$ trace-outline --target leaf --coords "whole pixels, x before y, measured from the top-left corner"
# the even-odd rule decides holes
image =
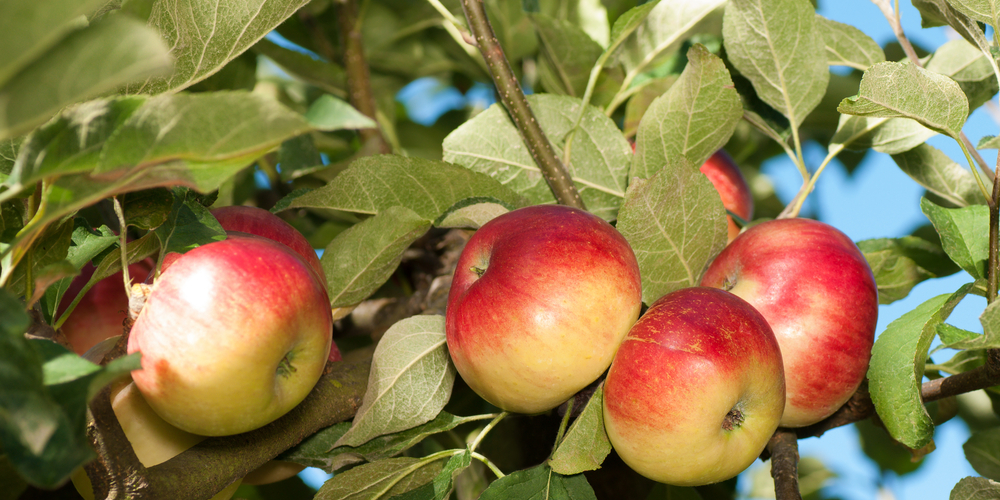
[[[555,198],[502,105],[496,104],[456,129],[445,138],[443,146],[445,160],[488,175],[529,200],[533,204],[553,203]],[[596,108],[588,106],[572,143],[570,163],[567,167],[584,202],[590,212],[607,220],[615,219],[627,185],[628,169],[632,154],[630,146],[614,122]],[[557,151],[562,151],[565,139],[579,113],[580,100],[571,97],[546,94],[528,95],[529,103],[540,125]]]
[[[981,477],[965,477],[958,482],[951,492],[949,500],[992,500],[1000,496],[1000,484],[993,480]]]
[[[640,26],[648,16],[651,10],[658,6],[660,0],[652,0],[639,5],[632,7],[617,18],[612,27],[610,35],[608,50],[613,50],[617,47]]]
[[[873,423],[871,419],[855,422],[854,426],[857,431],[863,453],[876,464],[882,473],[890,471],[900,476],[913,472],[923,465],[923,461],[914,461],[912,450],[896,441],[887,433],[885,429]]]
[[[480,500],[504,500],[511,499],[534,500],[596,500],[596,495],[584,476],[580,474],[572,476],[562,476],[544,464],[528,469],[517,471],[495,481],[480,495]]]
[[[354,419],[352,428],[337,441],[336,445],[358,446],[375,437],[414,427],[432,420],[448,401],[455,376],[455,369],[450,360],[445,339],[443,316],[413,316],[397,322],[384,334],[374,353],[368,387],[361,406]]]
[[[433,480],[442,467],[442,461],[426,461],[409,457],[402,457],[383,460],[359,466],[345,472],[337,474],[320,488],[315,497],[316,500],[365,500],[386,499],[413,489]]]
[[[404,253],[411,244],[427,232],[431,225],[429,221],[406,207],[396,206],[380,212],[376,215],[341,232],[325,249],[321,261],[327,280],[327,287],[332,307],[343,307],[359,303],[377,290],[396,270]]]
[[[929,144],[922,144],[910,150],[891,156],[901,170],[926,189],[951,203],[956,207],[985,204],[986,202],[975,180],[973,173],[955,163],[945,154]],[[992,182],[986,180],[988,191],[991,187]]]
[[[980,316],[980,320],[984,330],[983,334],[978,334],[953,327],[949,325],[943,325],[947,329],[941,337],[942,343],[948,348],[964,350],[990,349],[1000,347],[1000,307],[999,303],[993,303],[988,305]]]
[[[820,102],[825,92],[829,78],[829,71],[824,57],[816,57],[824,51],[824,38],[816,35],[816,15],[808,0],[732,0],[727,4],[724,17],[723,33],[727,54],[734,67],[751,82],[759,98],[788,118],[793,127],[797,127]]]
[[[954,8],[960,12],[979,22],[993,26],[998,25],[998,15],[1000,15],[1000,3],[996,0],[948,0],[949,4]]]
[[[169,189],[163,188],[155,188],[147,190],[124,194],[120,199],[126,224],[141,229],[153,229],[160,226],[166,222],[173,208],[174,198],[173,192]]]
[[[864,73],[858,95],[844,99],[837,109],[842,113],[859,116],[892,118],[901,117],[913,119],[930,129],[953,138],[958,137],[969,113],[968,101],[958,84],[949,78],[909,63],[884,62],[873,65]]]
[[[965,455],[974,470],[986,478],[996,480],[1000,477],[1000,429],[991,429],[973,433],[963,445]]]
[[[879,303],[888,304],[906,297],[915,285],[928,279],[943,276],[957,272],[958,268],[952,264],[940,246],[914,236],[905,236],[891,239],[884,238],[859,241],[857,245],[864,255],[876,279]],[[939,271],[944,266],[945,272]]]
[[[742,103],[722,59],[712,54],[702,45],[696,44],[687,53],[688,63],[678,80],[660,97],[651,104],[638,128],[636,140],[636,147],[629,176],[634,177],[649,178],[666,165],[679,161],[681,156],[692,164],[699,166],[728,141],[743,115]]]
[[[991,136],[987,135],[987,136],[982,137],[976,147],[978,149],[1000,149],[1000,139],[996,136]]]
[[[42,268],[60,261],[66,258],[72,239],[74,224],[72,220],[67,220],[46,230],[34,243],[28,251],[31,259],[25,258],[15,268],[6,286],[7,290],[17,295],[21,295],[25,292],[27,273],[30,266],[31,276],[36,276]]]
[[[916,121],[904,118],[876,118],[845,115],[841,115],[836,133],[831,140],[831,149],[837,144],[854,151],[863,151],[870,148],[890,155],[905,152],[923,143],[937,133],[925,127]]]
[[[530,16],[535,26],[540,43],[541,53],[539,75],[544,88],[551,93],[580,97],[584,95],[591,71],[604,49],[579,27],[567,20],[557,19],[541,14],[533,14]]]
[[[100,95],[132,81],[168,72],[171,66],[168,49],[156,31],[145,26],[140,22],[124,16],[112,16],[71,34],[37,60],[24,68],[3,85],[0,91],[0,139],[24,134],[51,117],[66,105]]]
[[[472,198],[459,202],[439,217],[433,224],[437,227],[464,227],[477,229],[494,218],[511,210],[498,200],[479,198]]]
[[[727,232],[726,214],[718,193],[707,177],[689,164],[677,163],[661,170],[647,181],[639,180],[631,185],[621,209],[616,227],[626,239],[636,254],[642,278],[643,302],[650,304],[660,297],[674,290],[698,285],[705,268],[726,244]]]
[[[333,209],[359,213],[374,214],[394,206],[406,207],[428,220],[434,220],[459,201],[470,198],[489,197],[508,203],[512,207],[520,207],[529,204],[521,196],[487,176],[453,164],[419,158],[390,155],[361,157],[326,185],[291,200],[288,208],[308,207]]]
[[[985,51],[989,51],[989,44],[986,40],[984,32],[973,19],[955,9],[950,4],[951,0],[912,0],[913,6],[917,8],[921,15],[921,26],[926,27],[940,26],[946,24],[952,27],[958,34],[971,43],[979,47]]]
[[[0,53],[0,86],[33,61],[41,57],[44,53],[62,40],[70,33],[86,25],[85,16],[91,14],[104,4],[107,0],[55,0],[42,3],[26,0],[11,0],[4,3],[4,16],[0,17],[0,47],[5,47]]]
[[[449,498],[454,488],[455,477],[471,465],[471,452],[468,450],[452,456],[433,480],[433,481],[401,495],[394,497],[394,500],[423,500],[427,499],[436,500],[445,500]]]
[[[579,415],[569,428],[548,462],[553,471],[563,475],[571,475],[599,469],[604,460],[611,451],[611,444],[604,428],[603,399],[603,382],[596,390]]]
[[[991,99],[998,92],[998,83],[992,67],[987,57],[977,48],[964,39],[956,39],[948,42],[938,48],[924,67],[928,70],[948,76],[957,82],[969,101],[970,110],[977,109]]]
[[[932,441],[933,423],[923,404],[920,393],[925,361],[929,347],[938,325],[944,322],[958,303],[968,292],[971,286],[966,284],[955,294],[943,294],[926,301],[916,308],[892,322],[877,338],[873,348],[868,376],[870,393],[877,413],[894,439],[911,448],[920,448]]]
[[[174,72],[170,76],[147,79],[144,83],[125,86],[125,92],[131,94],[143,93],[151,95],[180,90],[208,77],[252,46],[303,6],[309,0],[219,0],[215,2],[191,4],[184,0],[160,0],[153,3],[148,20],[149,26],[159,31],[171,49],[171,54],[176,60]]]
[[[724,0],[688,0],[683,2],[673,1],[661,1],[655,4],[642,21],[624,42],[616,55],[628,72],[635,74],[656,66],[664,61],[678,50],[683,42],[696,32],[709,30],[718,32],[717,20],[712,17],[713,12],[724,4]],[[622,28],[633,26],[637,18],[629,18]],[[620,18],[615,24],[616,30],[623,22]],[[651,2],[635,8],[640,9],[651,4]],[[711,28],[703,29],[708,24]],[[618,38],[613,33],[612,39]]]
[[[365,129],[378,127],[376,123],[346,102],[328,94],[324,94],[314,101],[305,115],[305,119],[314,127],[319,130],[330,131],[349,129]]]
[[[986,206],[978,205],[954,209],[943,208],[922,197],[921,202],[921,210],[930,220],[942,240],[942,247],[951,259],[976,279],[986,279],[986,267],[989,249],[988,227],[989,221],[989,211]]]
[[[305,54],[279,46],[266,39],[262,39],[251,48],[254,52],[264,55],[289,72],[297,76],[304,81],[341,98],[346,97],[346,73],[342,67],[330,62],[317,60]]]
[[[821,34],[825,44],[828,60],[827,64],[831,66],[846,66],[863,71],[873,64],[885,61],[884,53],[881,47],[867,35],[853,26],[831,20],[816,14],[816,27]]]
[[[628,100],[626,104],[623,132],[626,137],[632,137],[636,134],[642,118],[654,100],[663,95],[675,82],[678,76],[670,76],[662,78],[655,78],[647,80],[637,85],[635,91]]]
[[[170,253],[183,253],[205,244],[226,239],[226,232],[208,209],[197,200],[188,188],[173,188],[173,206],[166,223],[153,230],[160,242],[162,263],[162,257]]]

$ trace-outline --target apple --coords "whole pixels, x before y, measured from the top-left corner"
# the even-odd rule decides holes
[[[507,411],[531,414],[553,409],[599,377],[610,364],[617,347],[639,315],[641,300],[639,268],[633,252],[624,238],[607,222],[580,209],[554,205],[536,205],[508,212],[483,225],[468,241],[459,259],[450,290],[446,315],[447,344],[456,368],[468,385],[487,401]]]
[[[315,250],[302,234],[292,226],[279,217],[266,210],[255,207],[237,205],[217,208],[211,211],[225,231],[243,232],[270,239],[286,245],[300,255],[305,261],[317,274],[321,283],[326,287],[326,279],[324,270]],[[337,345],[332,342],[328,360],[332,362],[340,361],[342,357]]]
[[[863,255],[850,238],[830,225],[813,220],[796,218],[769,221],[751,227],[730,243],[710,265],[701,281],[702,285],[725,289],[748,301],[767,319],[781,347],[786,372],[787,402],[781,422],[782,427],[800,427],[810,425],[824,419],[843,405],[857,389],[867,373],[878,315],[877,287],[872,272]]]
[[[710,180],[718,192],[725,208],[746,221],[751,221],[753,214],[753,198],[749,187],[739,168],[728,153],[720,149],[713,154],[699,169]],[[732,241],[740,232],[740,228],[731,217],[727,215],[728,227],[728,240]]]
[[[290,248],[268,239],[232,231],[225,240],[200,246],[176,258],[154,283],[147,300],[132,329],[128,343],[128,353],[142,352],[142,369],[132,372],[133,380],[153,409],[166,421],[188,432],[211,436],[230,435],[256,429],[280,417],[303,400],[321,376],[331,350],[332,315],[326,291],[311,268]]]
[[[641,475],[653,480],[679,486],[698,486],[726,480],[746,469],[758,457],[777,428],[785,404],[785,391],[782,357],[778,344],[764,317],[745,301],[734,295],[718,289],[697,287],[678,290],[662,297],[653,304],[632,328],[618,350],[605,381],[603,407],[606,431],[612,445],[624,462]]]
[[[212,215],[216,218],[224,230],[243,232],[270,239],[286,245],[300,255],[318,275],[322,284],[326,286],[325,274],[316,252],[308,241],[301,233],[288,223],[276,215],[266,210],[256,207],[235,205],[216,208],[211,211]]]
[[[99,281],[85,293],[63,324],[61,329],[75,352],[81,355],[102,340],[122,334],[124,321],[127,315],[129,298],[124,285],[123,272],[118,272]],[[62,314],[94,274],[97,268],[88,262],[78,275],[70,283],[55,313],[56,319]],[[130,276],[135,281],[145,279],[153,265],[150,258],[128,266]]]
[[[146,402],[131,380],[124,379],[113,384],[110,396],[113,410],[127,438],[140,462],[146,467],[152,467],[168,460],[201,442],[207,437],[186,432],[171,425],[158,416]],[[87,500],[94,500],[92,484],[82,467],[81,468],[76,470],[72,476],[72,480],[77,491]],[[225,500],[231,498],[240,484],[239,480],[214,495],[211,500]]]

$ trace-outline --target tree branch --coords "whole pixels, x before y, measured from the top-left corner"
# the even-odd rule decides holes
[[[501,101],[507,110],[520,134],[522,139],[543,175],[558,203],[583,209],[585,206],[566,167],[555,153],[553,148],[537,121],[530,107],[489,22],[482,0],[462,0],[463,9],[471,32],[489,68],[491,76],[498,91]]]
[[[801,500],[801,495],[799,490],[797,465],[799,457],[796,432],[789,429],[779,428],[770,439],[767,448],[771,455],[772,468],[771,473],[775,483],[775,494],[776,500]]]

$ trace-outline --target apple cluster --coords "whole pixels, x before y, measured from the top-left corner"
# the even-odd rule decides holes
[[[847,236],[825,223],[807,219],[777,219],[742,229],[729,218],[729,243],[707,268],[698,287],[682,288],[657,299],[642,315],[640,276],[633,250],[612,225],[579,209],[548,205],[523,208],[501,215],[482,226],[470,239],[457,264],[446,312],[446,332],[449,351],[459,374],[477,394],[505,411],[535,414],[555,408],[605,373],[603,404],[605,430],[614,449],[629,466],[649,479],[680,486],[698,486],[726,480],[742,472],[759,456],[778,427],[803,427],[819,422],[840,408],[861,385],[868,368],[878,311],[877,290],[873,274],[861,252]],[[728,211],[747,221],[752,218],[752,195],[736,164],[720,150],[700,169],[713,183]]]
[[[212,212],[226,232],[226,239],[206,244],[182,254],[171,253],[162,258],[161,273],[152,284],[145,303],[129,333],[128,353],[141,352],[141,369],[132,372],[131,379],[113,388],[112,407],[140,461],[148,467],[167,460],[207,437],[243,433],[267,425],[300,403],[320,378],[327,362],[340,360],[340,353],[332,338],[332,319],[323,268],[314,250],[297,230],[266,210],[250,207],[223,207]],[[85,351],[100,341],[121,333],[127,301],[120,276],[104,279],[85,296],[65,324],[64,332],[77,352]],[[283,479],[303,469],[295,464],[270,463],[243,480],[252,484]],[[132,275],[153,277],[150,264],[130,270]],[[89,485],[81,486],[87,476],[77,473],[77,489],[89,493]],[[236,488],[232,486],[215,498],[228,498]]]

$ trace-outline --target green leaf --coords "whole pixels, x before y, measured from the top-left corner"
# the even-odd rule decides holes
[[[793,127],[797,127],[820,102],[826,90],[830,74],[824,57],[816,57],[824,52],[824,37],[817,36],[816,17],[813,7],[807,0],[732,0],[726,6],[723,29],[726,50],[730,61],[741,74],[751,81],[757,94],[763,101],[788,118]]]
[[[872,65],[885,60],[884,52],[878,44],[868,36],[853,26],[830,20],[817,14],[816,19],[816,27],[821,34],[825,43],[828,60],[827,64],[831,66],[846,66],[863,71]]]
[[[969,109],[973,110],[981,106],[991,99],[998,92],[998,83],[992,67],[987,57],[976,47],[963,39],[956,39],[948,42],[938,48],[924,67],[928,70],[948,76],[957,82],[969,101]]]
[[[599,469],[604,460],[611,451],[611,445],[604,427],[603,402],[603,382],[596,390],[579,415],[569,428],[548,462],[553,471],[563,475],[571,475]]]
[[[548,92],[582,98],[585,92],[591,69],[605,50],[579,27],[568,20],[557,19],[541,14],[531,14],[531,18],[536,28],[541,50],[539,76],[542,84]]]
[[[632,137],[636,134],[642,118],[654,100],[664,94],[676,81],[678,76],[673,75],[662,78],[655,78],[646,80],[635,86],[635,91],[628,100],[626,104],[623,132],[626,137]]]
[[[295,198],[289,203],[288,208],[308,207],[333,209],[359,213],[375,214],[394,206],[406,207],[428,220],[434,220],[456,203],[464,199],[482,197],[495,198],[518,208],[529,203],[516,193],[487,176],[453,164],[419,158],[390,155],[361,157],[326,185]]]
[[[1000,149],[1000,139],[996,136],[991,136],[987,135],[987,136],[982,137],[976,147],[978,149]]]
[[[963,445],[965,456],[976,472],[989,479],[997,480],[1000,476],[1000,429],[991,429],[973,433]]]
[[[980,317],[980,321],[985,331],[981,335],[956,328],[949,325],[942,325],[947,327],[946,331],[941,337],[942,342],[947,348],[966,350],[972,350],[996,348],[1000,347],[1000,302],[994,302],[986,307]]]
[[[638,128],[635,151],[629,177],[649,178],[667,165],[681,161],[682,156],[691,164],[699,166],[728,141],[743,115],[742,103],[722,59],[712,54],[702,45],[696,44],[687,53],[688,63],[678,80],[660,97],[651,104]]]
[[[894,439],[911,448],[919,449],[931,441],[934,425],[922,402],[920,390],[927,354],[938,325],[944,322],[958,303],[968,292],[971,286],[967,284],[954,294],[942,294],[929,300],[892,322],[877,338],[872,350],[872,356],[868,373],[869,389],[876,411],[887,429]]]
[[[949,4],[954,8],[960,12],[979,22],[989,25],[994,26],[998,25],[998,15],[1000,15],[1000,3],[996,0],[948,0]]]
[[[654,5],[640,25],[633,28],[634,32],[622,43],[621,48],[616,54],[619,60],[630,73],[638,73],[661,64],[677,52],[683,42],[696,32],[705,31],[718,31],[718,19],[712,13],[724,4],[724,0],[688,0],[683,2],[671,1],[660,1]],[[623,28],[633,26],[637,18],[630,18]],[[635,8],[638,14],[642,13],[641,9],[650,5],[651,2]],[[621,18],[615,24],[616,30],[623,22]],[[616,38],[613,33],[612,39]]]
[[[572,476],[564,476],[557,473],[544,464],[528,469],[517,471],[495,481],[483,493],[479,500],[504,500],[511,499],[536,500],[596,500],[596,495],[584,476],[580,474]]]
[[[21,70],[0,88],[0,139],[24,134],[51,117],[66,105],[100,95],[127,83],[168,72],[171,62],[167,47],[156,31],[147,27],[140,22],[123,16],[110,17],[69,35],[42,57]]]
[[[915,285],[927,279],[948,275],[958,271],[958,267],[951,262],[940,246],[914,236],[906,236],[892,239],[884,238],[859,241],[857,245],[864,255],[875,277],[878,289],[879,304],[888,304],[906,297]]]
[[[455,371],[447,351],[443,316],[414,316],[397,322],[382,337],[374,353],[368,387],[361,406],[354,419],[351,429],[338,440],[336,445],[359,446],[373,438],[411,428],[432,420],[441,410],[450,397]]]
[[[979,477],[965,477],[957,483],[951,492],[948,500],[992,500],[1000,497],[1000,483],[987,478]]]
[[[71,32],[86,26],[86,16],[94,12],[107,2],[103,0],[55,0],[42,3],[29,0],[9,0],[4,3],[4,16],[0,17],[0,47],[5,47],[0,53],[0,86],[33,61],[43,56],[44,53],[62,40]]]
[[[911,0],[913,5],[921,14],[921,27],[929,27],[945,25],[949,25],[965,39],[974,45],[988,50],[988,44],[983,31],[973,19],[953,8],[950,4],[951,0]]]
[[[28,251],[30,258],[27,257],[20,262],[14,270],[6,286],[7,290],[18,295],[25,293],[28,266],[31,270],[31,276],[36,277],[42,268],[60,261],[66,258],[72,239],[74,224],[72,220],[67,220],[62,223],[48,228],[31,247]]]
[[[989,210],[986,206],[978,205],[954,209],[940,207],[927,199],[921,198],[921,210],[928,218],[941,238],[942,247],[952,260],[976,279],[985,279],[989,247],[988,229],[989,219]]]
[[[452,456],[445,464],[433,481],[418,488],[398,496],[394,497],[394,500],[445,500],[449,498],[454,488],[455,477],[471,465],[471,453],[468,449],[463,452]]]
[[[644,21],[652,10],[659,4],[659,0],[652,0],[639,5],[632,7],[621,15],[614,23],[611,30],[608,50],[613,50],[626,40]]]
[[[457,203],[437,219],[433,224],[437,227],[463,227],[476,229],[496,217],[512,210],[512,208],[499,200],[484,198],[472,198]]]
[[[197,200],[188,188],[173,188],[173,206],[166,223],[154,230],[161,247],[161,257],[173,252],[183,253],[205,244],[226,239],[226,232],[208,209]]]
[[[891,156],[901,170],[926,189],[957,207],[963,207],[973,205],[982,205],[986,202],[975,180],[973,173],[955,163],[945,154],[936,148],[928,144],[922,144],[910,150]],[[993,182],[985,180],[988,190]]]
[[[332,131],[347,129],[365,129],[378,127],[376,123],[346,102],[328,94],[324,94],[314,101],[305,115],[305,119],[314,127],[319,130]]]
[[[220,0],[210,4],[188,5],[176,0],[154,2],[148,20],[149,26],[159,31],[171,49],[171,54],[176,60],[174,72],[168,76],[148,79],[144,83],[128,85],[124,90],[128,93],[158,94],[183,89],[214,74],[226,64],[252,46],[306,4],[309,0],[261,0],[251,3],[241,0]]]
[[[948,77],[929,71],[909,63],[883,62],[872,66],[864,73],[858,95],[844,99],[837,109],[843,113],[857,116],[890,118],[901,117],[913,119],[928,128],[953,138],[957,138],[969,114],[968,100],[957,83]]]
[[[442,468],[442,460],[429,461],[409,457],[387,459],[359,466],[342,473],[337,474],[320,488],[314,500],[364,500],[387,499],[416,488],[433,480]]]
[[[463,124],[446,137],[443,144],[444,159],[490,176],[514,191],[526,197],[533,204],[553,203],[555,198],[502,105],[495,105]],[[629,164],[632,154],[630,145],[613,121],[596,108],[588,106],[572,143],[571,162],[567,166],[578,190],[589,211],[607,220],[614,220],[626,190]],[[547,94],[528,95],[529,103],[540,125],[557,151],[562,151],[565,139],[579,114],[580,99]]]
[[[726,214],[718,193],[708,179],[689,163],[677,162],[657,172],[649,181],[639,180],[631,185],[620,210],[617,228],[629,243],[636,255],[642,278],[643,302],[650,304],[658,298],[674,290],[698,285],[704,270],[726,244],[727,230]]]
[[[252,47],[253,51],[267,57],[289,72],[297,76],[304,81],[318,87],[324,91],[342,97],[346,97],[346,73],[343,68],[333,63],[317,60],[303,53],[281,47],[266,39],[262,40]]]
[[[388,208],[340,233],[325,249],[321,261],[327,280],[327,285],[332,307],[343,307],[359,303],[377,290],[396,270],[406,249],[417,239],[427,232],[431,225],[429,221],[406,207],[397,206]]]
[[[173,209],[174,198],[173,193],[170,189],[162,188],[155,188],[147,190],[124,194],[120,199],[125,220],[127,225],[147,230],[157,228],[166,222]]]
[[[854,426],[858,433],[862,450],[866,456],[872,459],[882,472],[891,471],[897,475],[902,476],[915,471],[922,465],[923,461],[914,462],[911,450],[897,442],[887,433],[885,429],[873,423],[871,419],[855,422]]]

